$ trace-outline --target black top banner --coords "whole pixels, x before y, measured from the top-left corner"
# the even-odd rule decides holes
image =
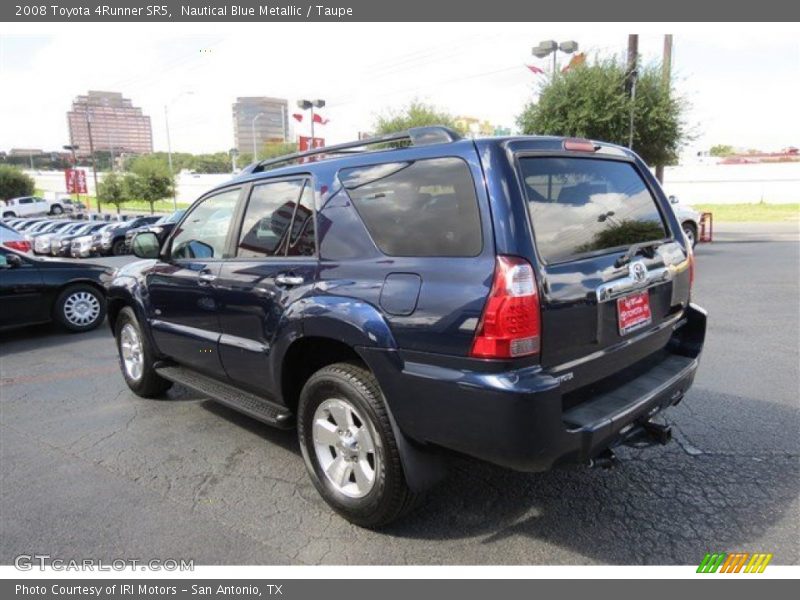
[[[171,22],[285,22],[289,21],[344,22],[502,22],[507,21],[664,22],[713,21],[737,22],[746,21],[796,21],[800,12],[800,3],[787,0],[760,0],[756,2],[740,0],[672,0],[665,2],[634,0],[570,0],[566,2],[543,0],[359,0],[264,1],[242,0],[235,2],[219,0],[192,1],[186,0],[121,0],[104,2],[89,0],[13,0],[0,3],[0,21],[16,22]]]

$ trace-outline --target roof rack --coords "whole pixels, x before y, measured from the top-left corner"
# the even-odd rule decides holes
[[[248,174],[264,170],[275,165],[289,162],[308,157],[324,154],[346,154],[356,152],[358,148],[401,141],[410,141],[412,146],[421,146],[442,143],[454,142],[463,138],[459,133],[445,126],[427,126],[410,128],[404,131],[382,135],[350,142],[293,153],[278,157],[260,161],[245,169]]]

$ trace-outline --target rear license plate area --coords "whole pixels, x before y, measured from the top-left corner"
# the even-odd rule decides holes
[[[623,336],[648,325],[652,322],[652,315],[650,306],[649,291],[644,291],[639,293],[628,295],[617,299],[617,313],[619,334]]]

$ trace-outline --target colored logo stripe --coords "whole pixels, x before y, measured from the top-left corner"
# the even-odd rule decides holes
[[[721,573],[763,573],[774,554],[760,553],[751,554],[747,553],[706,553],[703,559],[697,569],[696,573],[715,573],[718,571]]]

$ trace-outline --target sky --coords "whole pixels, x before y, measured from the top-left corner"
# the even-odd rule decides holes
[[[201,152],[224,151],[233,146],[231,106],[237,96],[275,96],[289,99],[291,113],[298,98],[324,98],[328,106],[320,112],[331,121],[315,132],[330,144],[354,139],[359,131],[370,131],[376,115],[419,99],[458,115],[471,116],[514,128],[517,115],[534,96],[543,76],[532,75],[525,64],[550,69],[549,60],[534,59],[530,49],[543,39],[576,40],[589,57],[624,56],[628,33],[640,33],[639,46],[643,61],[659,61],[665,32],[674,33],[673,76],[678,90],[691,104],[686,119],[696,139],[686,145],[686,154],[720,143],[736,147],[774,150],[800,143],[798,103],[800,96],[800,36],[793,25],[573,24],[523,23],[392,24],[366,23],[95,24],[89,23],[4,24],[0,28],[0,151],[16,147],[56,150],[69,141],[66,114],[74,97],[90,90],[120,91],[151,117],[155,150],[166,150],[164,107],[169,104],[170,130],[173,151]],[[290,120],[297,133],[308,135],[307,118],[302,125]]]

